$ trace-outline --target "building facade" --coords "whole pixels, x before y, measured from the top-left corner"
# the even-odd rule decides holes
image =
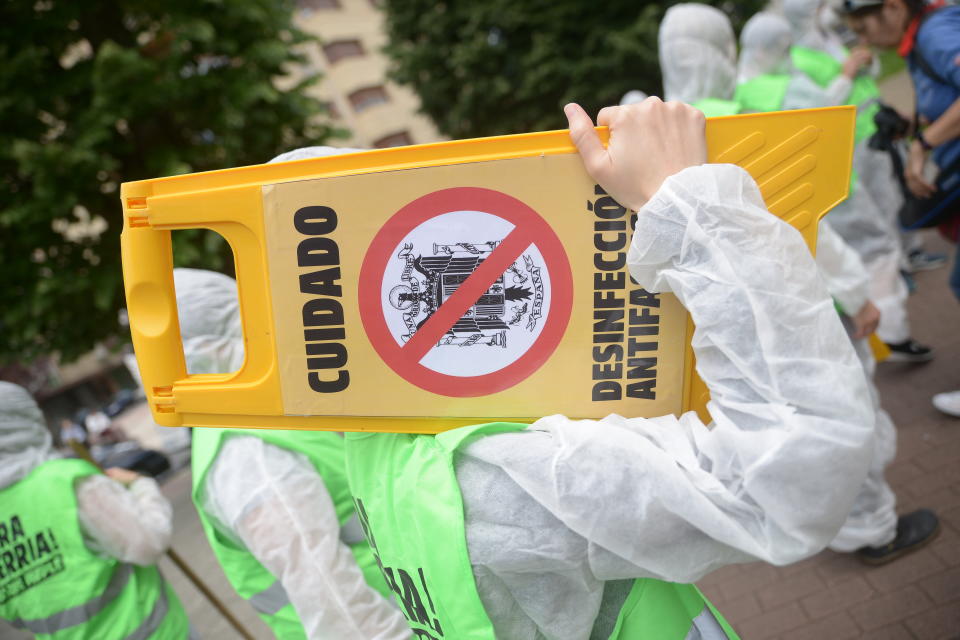
[[[350,131],[350,137],[336,142],[338,146],[377,148],[434,142],[444,139],[427,117],[418,113],[419,103],[417,96],[409,88],[400,86],[387,79],[388,59],[381,51],[387,40],[384,27],[384,16],[377,0],[298,0],[295,22],[299,28],[319,38],[319,42],[309,45],[306,52],[309,59],[307,73],[320,73],[323,78],[309,91],[328,106],[334,124]]]

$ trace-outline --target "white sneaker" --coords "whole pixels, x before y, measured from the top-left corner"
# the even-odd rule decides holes
[[[941,393],[934,395],[932,401],[935,408],[948,415],[960,418],[960,390],[957,391]]]

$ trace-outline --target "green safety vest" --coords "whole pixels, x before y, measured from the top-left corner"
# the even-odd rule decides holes
[[[691,105],[703,112],[706,117],[715,117],[735,115],[741,113],[741,106],[738,102],[714,98],[705,98],[695,102]]]
[[[790,76],[783,74],[765,74],[756,77],[737,86],[735,93],[735,98],[743,107],[743,111],[763,113],[782,110],[784,100],[790,81]],[[855,189],[858,176],[855,170],[851,170],[849,189],[851,195]],[[872,114],[870,119],[872,123]]]
[[[526,424],[494,423],[456,429],[436,435],[346,433],[346,452],[348,475],[361,523],[386,580],[418,638],[426,640],[494,640],[494,630],[477,591],[467,547],[462,498],[454,471],[455,452],[480,437],[526,429]],[[738,637],[695,586],[637,578],[620,611],[611,639],[655,638],[659,640],[684,640],[698,616],[713,614],[730,639]]]
[[[155,566],[142,567],[95,555],[84,544],[79,522],[75,485],[78,480],[99,473],[95,466],[82,460],[56,459],[41,464],[20,481],[0,491],[0,617],[39,638],[64,639],[182,640],[189,636],[189,622],[181,603]]]
[[[790,81],[790,76],[781,74],[763,74],[738,85],[735,92],[735,100],[742,105],[743,111],[763,113],[782,110],[784,100]]]
[[[317,431],[195,428],[192,437],[192,465],[193,499],[209,542],[228,579],[239,595],[248,601],[280,639],[306,639],[303,626],[282,585],[249,551],[218,531],[208,514],[202,509],[202,496],[205,478],[225,439],[233,435],[253,436],[277,447],[304,454],[322,478],[333,502],[341,526],[356,517],[346,477],[343,438],[336,433]],[[384,582],[372,552],[356,526],[357,535],[355,540],[346,540],[368,584],[387,598],[390,593]]]
[[[866,75],[857,75],[853,81],[851,91],[846,104],[857,106],[857,115],[855,127],[855,139],[856,143],[873,135],[876,130],[874,115],[879,111],[880,105],[879,101],[880,95],[879,89],[873,77]],[[827,88],[833,80],[842,73],[842,63],[826,52],[804,47],[793,46],[791,50],[791,59],[794,67],[803,72],[821,87]]]

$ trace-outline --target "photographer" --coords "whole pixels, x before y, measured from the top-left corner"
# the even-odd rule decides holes
[[[944,7],[941,2],[926,4],[921,0],[845,0],[844,6],[851,27],[865,43],[875,47],[894,49],[907,60],[917,98],[917,121],[930,123],[925,127],[914,132],[904,172],[907,187],[916,198],[927,201],[931,216],[936,215],[936,222],[955,243],[957,239],[957,221],[960,216],[960,6]],[[935,406],[947,414],[960,417],[960,391],[937,394],[933,400]],[[960,300],[960,256],[955,259],[950,279],[950,286],[955,296]],[[941,171],[933,183],[924,176],[924,168],[930,154]]]

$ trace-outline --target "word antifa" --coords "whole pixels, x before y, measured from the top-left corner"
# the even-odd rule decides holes
[[[345,366],[348,358],[346,346],[341,341],[345,340],[344,317],[343,306],[339,300],[342,296],[340,261],[338,244],[328,235],[337,227],[337,214],[333,209],[323,206],[309,206],[298,209],[294,215],[294,226],[299,233],[307,237],[297,245],[297,265],[302,268],[323,268],[300,274],[299,285],[301,293],[314,296],[303,305],[302,314],[309,387],[319,393],[333,393],[342,391],[348,387],[350,378]]]
[[[592,401],[620,401],[624,395],[629,398],[654,400],[656,396],[657,357],[660,315],[650,309],[660,308],[660,298],[640,287],[626,272],[626,251],[636,219],[627,217],[627,210],[606,193],[600,186],[595,185],[595,195],[600,196],[593,202],[588,201],[587,208],[594,213],[594,249],[593,318],[592,379]],[[627,277],[632,285],[627,296]]]

